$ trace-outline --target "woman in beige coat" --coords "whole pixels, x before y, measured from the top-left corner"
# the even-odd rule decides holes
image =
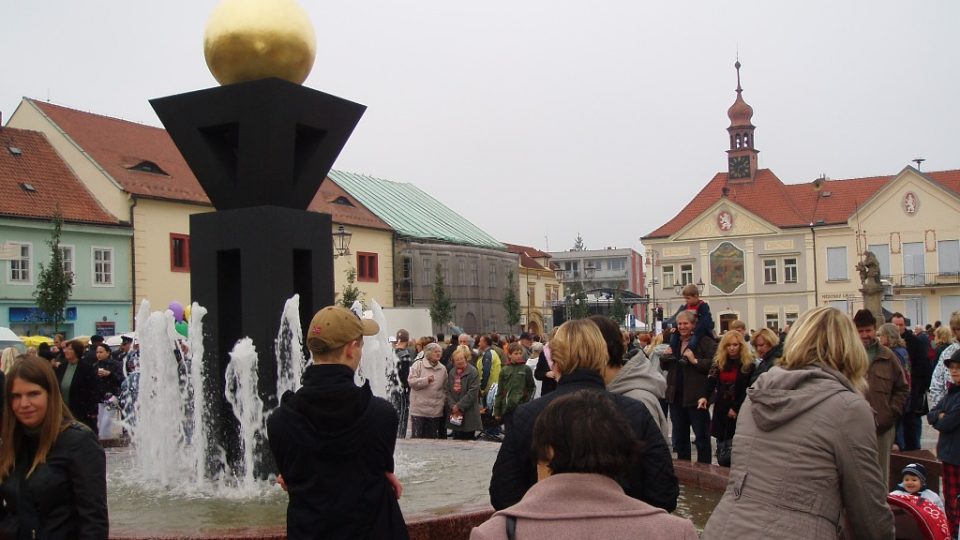
[[[515,538],[526,539],[577,540],[595,538],[607,540],[647,539],[652,540],[698,540],[695,528],[689,520],[670,515],[663,510],[626,495],[615,478],[622,477],[636,457],[641,444],[623,413],[607,393],[593,390],[581,390],[556,398],[539,414],[534,425],[532,450],[538,461],[538,481],[526,493],[520,502],[495,513],[489,520],[472,530],[470,540],[500,540],[509,538],[507,531],[511,527]]]
[[[782,363],[761,376],[749,390],[738,419],[736,434],[733,441],[732,467],[724,496],[712,514],[701,537],[705,540],[775,537],[836,540],[844,522],[849,523],[848,537],[876,540],[894,539],[894,520],[886,501],[887,489],[881,479],[873,414],[864,396],[867,355],[850,318],[834,308],[820,307],[804,313],[791,329]]]
[[[408,378],[411,391],[410,398],[411,438],[445,438],[446,434],[444,408],[446,396],[446,388],[447,372],[445,367],[440,361],[442,354],[442,347],[436,343],[425,344],[423,357],[412,364]]]

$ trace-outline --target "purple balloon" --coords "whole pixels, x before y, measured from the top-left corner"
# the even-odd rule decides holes
[[[174,301],[169,303],[168,309],[170,309],[173,313],[175,321],[183,321],[184,317],[184,306],[180,302]]]

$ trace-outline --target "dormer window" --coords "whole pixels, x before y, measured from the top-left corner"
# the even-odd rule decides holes
[[[170,176],[155,163],[151,161],[145,160],[133,166],[128,168],[128,170],[133,170],[155,174]]]
[[[27,192],[33,193],[37,191],[36,187],[32,184],[23,182],[19,184],[22,189]]]
[[[335,199],[331,202],[334,204],[342,205],[347,206],[351,206],[351,207],[355,206],[350,200],[343,196],[340,196]]]

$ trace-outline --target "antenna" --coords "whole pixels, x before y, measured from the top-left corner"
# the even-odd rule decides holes
[[[916,158],[910,161],[916,163],[916,167],[919,172],[921,165],[925,160],[925,158]]]

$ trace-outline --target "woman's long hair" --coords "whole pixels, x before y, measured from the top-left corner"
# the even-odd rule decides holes
[[[18,379],[38,385],[47,392],[47,407],[45,416],[40,426],[38,446],[33,462],[26,476],[30,476],[37,466],[45,462],[49,452],[61,432],[73,422],[73,417],[61,396],[59,383],[49,362],[36,356],[28,355],[20,355],[7,376],[4,391],[5,404],[2,425],[0,431],[0,481],[5,480],[12,472],[16,459],[16,451],[22,438],[25,428],[17,419],[13,410],[11,394],[14,381]]]
[[[834,308],[824,306],[809,310],[800,316],[791,328],[786,344],[781,367],[790,370],[803,368],[818,363],[831,368],[843,374],[857,391],[864,393],[867,387],[865,377],[869,363],[865,348],[850,317]]]
[[[740,344],[740,351],[739,360],[741,365],[740,369],[742,373],[748,373],[753,369],[754,359],[752,351],[739,331],[729,330],[723,334],[715,354],[715,360],[720,371],[724,371],[730,361],[726,348],[731,343],[736,342]]]

